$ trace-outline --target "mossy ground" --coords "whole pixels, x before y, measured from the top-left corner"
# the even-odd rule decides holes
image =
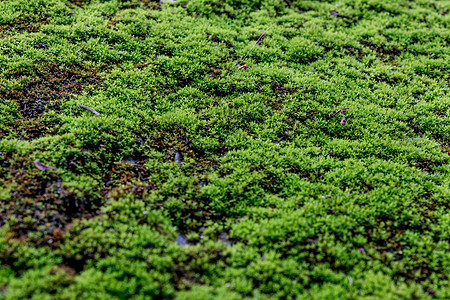
[[[336,299],[450,299],[450,192],[449,1],[383,1],[379,0],[289,1],[183,0],[162,4],[152,1],[120,1],[6,0],[0,2],[0,295],[7,299],[133,299],[152,298],[207,299],[275,298]],[[268,27],[268,31],[245,60],[249,68],[233,69]],[[35,159],[56,169],[41,171],[34,166]],[[342,114],[330,115],[343,107],[347,123],[341,126]],[[77,103],[94,108],[100,116],[78,107]]]

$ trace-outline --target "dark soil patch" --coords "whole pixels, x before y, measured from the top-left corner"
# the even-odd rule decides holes
[[[433,173],[435,167],[438,167],[442,165],[442,163],[439,163],[432,161],[424,159],[416,159],[413,164],[419,169],[425,172]]]
[[[106,199],[115,198],[120,198],[121,195],[129,193],[133,194],[138,198],[143,198],[149,190],[155,189],[155,185],[148,182],[148,178],[151,173],[145,168],[143,160],[136,160],[132,157],[128,157],[120,162],[114,163],[109,171],[105,173],[105,175],[102,179],[104,183],[102,193]]]
[[[391,49],[386,49],[386,48],[382,46],[378,47],[372,43],[368,41],[361,41],[361,44],[367,47],[371,50],[375,52],[378,57],[384,61],[390,61],[394,60],[396,56],[397,56],[401,53],[398,49],[394,47]]]
[[[155,148],[159,151],[165,154],[165,159],[168,161],[175,161],[175,152],[177,152],[183,157],[189,156],[194,157],[192,141],[188,138],[185,132],[179,128],[175,128],[177,129],[162,131],[149,140],[150,147]]]
[[[56,125],[51,123],[43,124],[40,118],[43,114],[49,111],[59,111],[60,103],[70,95],[77,94],[81,94],[86,85],[97,84],[101,81],[96,74],[98,70],[89,69],[78,66],[68,68],[54,64],[35,65],[32,70],[17,70],[11,75],[19,80],[26,76],[31,80],[24,82],[18,89],[0,88],[0,98],[15,101],[18,106],[19,112],[22,118],[18,120],[11,126],[11,130],[16,132],[22,132],[16,135],[29,140],[43,136],[51,132]],[[0,138],[9,133],[0,131]]]
[[[88,0],[85,1],[81,0],[68,0],[68,2],[69,2],[80,7],[82,7],[86,4],[88,4],[92,1]]]
[[[33,118],[31,119],[20,119],[15,122],[13,130],[15,130],[18,139],[30,140],[39,138],[48,135],[53,135],[57,133],[57,129],[60,125],[56,122],[42,120],[39,118]],[[4,132],[0,131],[0,138],[8,134],[8,132]]]
[[[76,192],[67,188],[59,177],[52,170],[43,172],[36,170],[29,171],[26,167],[30,162],[26,157],[21,157],[11,164],[12,158],[6,158],[1,166],[5,166],[5,160],[9,166],[9,173],[2,172],[5,177],[4,186],[12,187],[9,199],[5,201],[0,201],[0,226],[4,226],[7,221],[15,237],[20,238],[28,238],[38,244],[45,243],[52,243],[61,239],[67,226],[76,218],[90,218],[99,213],[97,210],[101,201],[100,196],[94,192],[87,194],[80,191]]]
[[[151,9],[156,10],[160,9],[160,1],[158,0],[140,0],[137,2],[143,3],[147,8]],[[128,8],[136,8],[136,4],[127,4]]]
[[[24,118],[34,118],[40,116],[47,111],[52,110],[58,110],[60,102],[66,97],[71,94],[80,94],[86,85],[100,82],[94,70],[77,67],[66,68],[55,64],[51,65],[36,65],[30,73],[20,70],[16,71],[13,76],[19,79],[23,76],[27,75],[35,78],[24,85],[20,90],[4,91],[0,91],[0,97],[16,100],[19,105],[19,110]]]
[[[0,33],[3,33],[7,35],[13,31],[20,33],[31,33],[40,31],[40,27],[41,25],[49,22],[48,18],[45,16],[43,16],[38,15],[34,18],[30,18],[20,19],[14,20],[14,22],[8,24],[4,24],[0,25]]]

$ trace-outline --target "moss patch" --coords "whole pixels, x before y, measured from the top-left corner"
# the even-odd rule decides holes
[[[0,1],[0,220],[0,293],[3,298],[158,298],[167,299],[252,298],[259,299],[450,298],[449,275],[450,126],[448,9],[441,2],[324,1],[110,1]],[[42,171],[35,166],[35,161],[54,168]]]

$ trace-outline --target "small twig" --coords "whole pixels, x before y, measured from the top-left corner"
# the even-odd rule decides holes
[[[239,70],[243,69],[247,69],[248,67],[248,66],[246,63],[245,65],[239,66],[238,69]]]
[[[345,125],[347,121],[343,112],[343,110],[349,109],[348,107],[346,108],[342,108],[338,110],[335,112],[330,113],[329,116],[330,118],[334,117],[337,113],[341,112],[342,116],[343,116],[343,118],[340,123],[341,125]]]
[[[36,167],[37,168],[42,171],[50,170],[51,169],[55,169],[54,167],[45,165],[40,162],[37,159],[36,161],[35,159],[34,164]]]
[[[78,107],[85,109],[95,114],[96,115],[100,115],[100,113],[99,113],[93,109],[87,106],[82,105],[78,103],[78,105],[77,103]]]
[[[346,123],[346,119],[342,109],[341,110],[341,111],[343,118],[340,123],[341,125],[345,125]]]
[[[276,23],[273,23],[260,35],[258,39],[247,53],[242,60],[237,63],[231,70],[229,73],[230,74],[246,59],[249,54],[253,49],[259,42],[264,36],[265,38],[265,33]]]

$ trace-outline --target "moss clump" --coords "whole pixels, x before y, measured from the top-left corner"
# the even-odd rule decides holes
[[[0,1],[0,218],[0,293],[3,298],[102,298],[227,299],[358,298],[450,298],[449,214],[450,186],[450,104],[448,80],[449,11],[442,3],[363,1],[210,1],[74,1]],[[43,172],[34,166],[34,160],[55,168]],[[79,107],[77,103],[94,109],[99,115]]]

